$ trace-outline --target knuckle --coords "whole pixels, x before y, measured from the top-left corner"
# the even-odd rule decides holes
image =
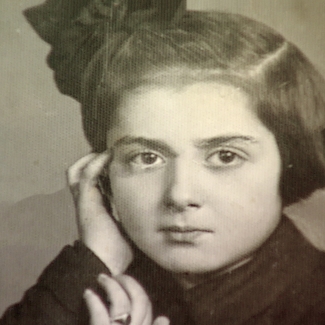
[[[66,172],[66,177],[69,184],[70,185],[72,185],[74,182],[75,184],[74,177],[75,176],[72,170],[70,169],[69,168]]]
[[[72,166],[68,167],[66,171],[66,174],[69,176],[71,176],[73,173],[74,175],[75,169],[73,164]]]
[[[85,167],[81,172],[81,177],[84,179],[88,179],[92,178],[92,169],[91,167],[93,166],[89,165]]]

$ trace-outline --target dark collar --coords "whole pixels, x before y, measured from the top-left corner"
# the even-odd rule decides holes
[[[201,325],[216,324],[241,324],[265,310],[277,301],[292,284],[298,282],[307,277],[318,265],[321,254],[305,240],[292,223],[284,216],[279,226],[262,247],[255,252],[252,260],[241,267],[221,275],[219,271],[214,274],[208,276],[206,281],[189,290],[183,291],[169,273],[163,270],[147,258],[140,254],[130,269],[130,273],[142,282],[150,295],[157,313],[163,313],[176,320],[172,323],[179,325],[192,323]]]

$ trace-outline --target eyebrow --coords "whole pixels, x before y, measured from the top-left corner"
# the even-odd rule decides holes
[[[113,146],[113,149],[122,146],[126,145],[125,146],[134,144],[138,144],[146,147],[152,150],[159,151],[163,152],[170,155],[175,156],[178,154],[172,149],[167,144],[160,140],[156,139],[149,139],[142,137],[141,137],[126,136],[116,141]]]
[[[199,148],[206,149],[216,147],[220,145],[225,144],[236,142],[243,143],[248,143],[253,144],[258,143],[257,139],[253,137],[249,136],[237,135],[231,135],[229,136],[223,136],[215,137],[208,139],[200,140],[195,142],[195,146]]]
[[[138,144],[146,147],[152,150],[160,151],[177,157],[177,153],[167,145],[164,141],[157,139],[149,139],[142,137],[125,136],[114,143],[113,148],[117,148],[121,146],[125,146],[134,144]],[[223,136],[215,137],[207,139],[200,140],[195,142],[195,146],[200,149],[207,149],[219,146],[225,144],[235,142],[250,143],[254,143],[252,144],[259,142],[255,138],[250,136],[236,135],[232,135],[230,136]]]

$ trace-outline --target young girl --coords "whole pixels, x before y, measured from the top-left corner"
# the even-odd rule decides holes
[[[285,207],[307,197],[325,185],[324,127],[325,123],[324,80],[299,50],[268,27],[239,15],[184,11],[181,1],[112,1],[88,0],[49,1],[43,5],[27,11],[26,15],[40,35],[54,47],[48,59],[60,90],[81,102],[85,134],[94,151],[69,168],[68,179],[76,205],[80,239],[75,245],[66,247],[41,275],[36,285],[27,292],[21,302],[7,310],[0,324],[122,324],[143,325],[160,324],[190,325],[221,324],[225,325],[262,324],[325,324],[325,255],[307,242],[282,212]]]

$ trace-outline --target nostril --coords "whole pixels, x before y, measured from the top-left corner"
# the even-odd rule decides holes
[[[170,210],[178,213],[186,211],[188,209],[198,209],[200,208],[200,204],[190,203],[185,203],[187,202],[182,203],[178,202],[175,202],[171,200],[169,200],[165,202],[165,206]]]
[[[188,204],[188,207],[193,208],[199,208],[199,205],[197,204]]]

